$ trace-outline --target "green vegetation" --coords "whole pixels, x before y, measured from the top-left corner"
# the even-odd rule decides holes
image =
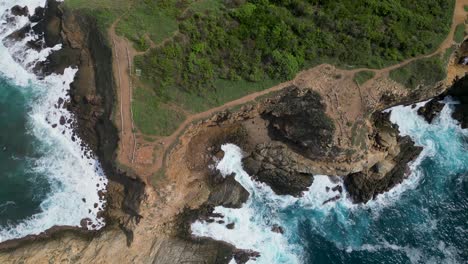
[[[63,2],[66,6],[68,8],[81,11],[91,16],[96,18],[100,29],[104,32],[108,29],[117,18],[128,11],[135,1],[133,0],[91,0],[68,0]]]
[[[363,84],[367,81],[371,79],[375,76],[375,72],[371,71],[360,71],[355,74],[353,79],[358,85],[362,85]]]
[[[464,9],[467,13],[468,11],[468,5],[464,5]]]
[[[140,131],[144,134],[169,135],[182,123],[185,118],[183,114],[169,106],[161,103],[152,91],[144,88],[140,87],[134,90],[134,100],[132,104],[135,124]]]
[[[143,133],[156,134],[169,134],[184,116],[167,106],[176,104],[188,112],[199,112],[292,78],[301,70],[319,63],[326,62],[349,68],[363,67],[380,68],[391,65],[408,58],[434,51],[446,36],[450,28],[454,0],[397,0],[389,1],[367,0],[342,0],[332,1],[310,0],[247,0],[241,1],[197,0],[136,0],[126,1],[121,5],[115,1],[105,0],[93,2],[82,0],[66,0],[68,5],[93,11],[104,28],[119,16],[116,32],[132,40],[137,50],[147,50],[153,43],[157,45],[135,60],[135,68],[142,69],[141,83],[152,91],[141,97],[135,96],[135,117],[138,127]],[[356,74],[356,81],[362,83],[369,78],[369,72]]]
[[[390,72],[390,78],[400,83],[409,89],[414,89],[420,85],[433,85],[438,82],[443,80],[446,76],[446,65],[445,56],[437,54],[431,57],[417,60]]]
[[[151,44],[151,42],[158,43],[169,37],[177,30],[178,26],[177,18],[183,11],[186,7],[186,4],[176,7],[173,1],[166,0],[164,1],[138,1],[136,5],[124,16],[120,20],[116,28],[117,33],[124,36],[135,43],[134,47],[138,50],[145,50],[149,48]]]
[[[465,34],[465,25],[462,23],[456,26],[454,34],[454,41],[458,43],[460,43],[464,40]]]

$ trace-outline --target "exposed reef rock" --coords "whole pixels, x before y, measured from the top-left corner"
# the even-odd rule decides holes
[[[398,134],[397,126],[389,122],[389,113],[379,113],[374,115],[374,123],[377,131],[374,136],[375,140],[374,148],[378,148],[387,151],[388,153],[384,160],[380,160],[374,164],[369,164],[370,168],[367,170],[349,174],[344,181],[346,189],[355,203],[365,203],[370,200],[375,198],[379,194],[384,193],[403,181],[409,174],[409,168],[408,163],[414,160],[422,151],[422,147],[415,146],[413,141],[407,136],[401,138]]]

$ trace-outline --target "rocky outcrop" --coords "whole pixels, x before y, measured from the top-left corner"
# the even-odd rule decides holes
[[[322,159],[333,154],[334,150],[332,142],[335,128],[332,120],[325,113],[326,107],[318,93],[310,89],[301,89],[291,86],[275,97],[267,101],[262,112],[262,118],[269,120],[269,128],[272,139],[282,141],[293,147],[308,157]]]
[[[212,189],[207,203],[213,205],[217,206],[221,206],[229,208],[241,208],[242,206],[247,200],[250,194],[235,180],[233,175],[230,175],[225,178],[221,176],[218,176],[218,180],[219,178],[223,179],[217,181],[220,183],[215,185]]]
[[[423,116],[425,120],[429,123],[432,123],[433,119],[441,112],[444,106],[444,104],[439,101],[439,98],[435,98],[426,103],[425,105],[418,109],[417,113],[422,116]]]
[[[29,15],[29,11],[27,6],[22,7],[17,5],[11,8],[11,14],[15,16],[27,16]]]
[[[308,165],[305,158],[294,152],[285,145],[279,142],[273,142],[268,144],[263,144],[257,145],[255,150],[248,156],[243,161],[245,171],[256,180],[268,184],[276,194],[281,195],[289,194],[298,197],[311,186],[313,180],[312,167]]]
[[[377,132],[373,135],[375,143],[373,147],[380,149],[388,153],[385,159],[379,161],[374,164],[370,164],[370,168],[368,170],[352,173],[346,176],[344,182],[346,189],[355,203],[365,203],[370,200],[375,198],[379,194],[386,192],[404,180],[409,174],[409,163],[415,159],[422,151],[422,147],[415,146],[414,143],[408,136],[400,137],[396,126],[390,123],[389,119],[389,113],[379,113],[374,116],[374,122]]]
[[[452,97],[461,103],[456,105],[455,104],[455,109],[452,115],[452,117],[460,122],[462,128],[468,128],[468,75],[466,75],[460,79],[457,79],[454,83],[449,89],[446,94]]]

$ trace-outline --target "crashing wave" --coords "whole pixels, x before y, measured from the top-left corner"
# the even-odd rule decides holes
[[[36,77],[33,72],[34,65],[45,60],[51,52],[61,49],[61,45],[39,50],[32,49],[27,46],[27,42],[38,38],[31,32],[22,40],[18,41],[6,40],[7,36],[30,23],[27,16],[12,16],[10,10],[14,5],[27,6],[30,11],[46,4],[46,0],[20,0],[18,1],[0,1],[0,8],[5,11],[0,17],[0,38],[1,42],[0,47],[0,76],[19,87],[23,92],[32,94],[33,99],[28,117],[28,129],[41,143],[39,147],[43,155],[36,161],[32,170],[45,176],[51,186],[51,190],[47,197],[40,205],[41,212],[34,215],[14,225],[0,227],[0,242],[11,239],[38,234],[54,226],[74,226],[79,227],[85,224],[87,229],[94,230],[102,228],[105,224],[104,219],[98,213],[104,209],[105,201],[99,194],[106,191],[107,180],[98,161],[82,147],[82,142],[74,133],[72,126],[74,116],[63,107],[58,106],[59,101],[62,105],[70,100],[68,91],[78,69],[66,68],[63,75],[52,74],[43,78]]]

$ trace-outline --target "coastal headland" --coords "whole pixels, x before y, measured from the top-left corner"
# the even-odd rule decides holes
[[[402,182],[408,175],[409,165],[422,151],[409,137],[399,136],[398,127],[390,122],[388,113],[382,111],[396,105],[409,105],[434,98],[434,102],[420,111],[428,121],[441,110],[437,102],[449,94],[462,102],[454,115],[466,128],[467,115],[466,66],[459,62],[468,55],[467,42],[455,40],[458,25],[465,23],[468,1],[456,0],[450,26],[445,38],[430,53],[420,54],[377,69],[365,67],[349,69],[326,62],[305,68],[287,80],[258,91],[254,91],[210,108],[189,112],[169,101],[164,103],[185,114],[174,127],[158,134],[148,134],[135,122],[134,99],[135,91],[143,81],[139,79],[134,61],[169,41],[165,39],[156,44],[151,40],[144,50],[136,50],[133,42],[116,31],[120,17],[103,29],[98,19],[89,13],[49,0],[44,10],[25,11],[32,18],[40,17],[41,26],[35,29],[37,34],[44,36],[47,45],[62,44],[62,49],[53,53],[41,67],[37,67],[37,74],[62,73],[67,66],[79,69],[70,90],[71,102],[66,106],[75,116],[75,133],[86,142],[85,147],[98,157],[109,180],[106,193],[101,193],[108,205],[102,213],[107,225],[97,232],[73,227],[56,227],[41,234],[1,243],[0,263],[110,263],[117,261],[123,263],[228,263],[233,258],[241,264],[256,256],[256,252],[240,250],[226,243],[191,236],[190,224],[197,219],[208,219],[215,206],[240,208],[250,194],[230,176],[223,178],[214,166],[223,157],[222,144],[234,143],[244,151],[243,168],[256,180],[268,184],[276,194],[300,197],[312,183],[315,175],[337,175],[343,178],[345,188],[354,203],[365,203]],[[428,77],[412,70],[428,63],[443,65],[443,76]],[[20,31],[10,37],[21,39]],[[339,194],[334,200],[343,199]]]

